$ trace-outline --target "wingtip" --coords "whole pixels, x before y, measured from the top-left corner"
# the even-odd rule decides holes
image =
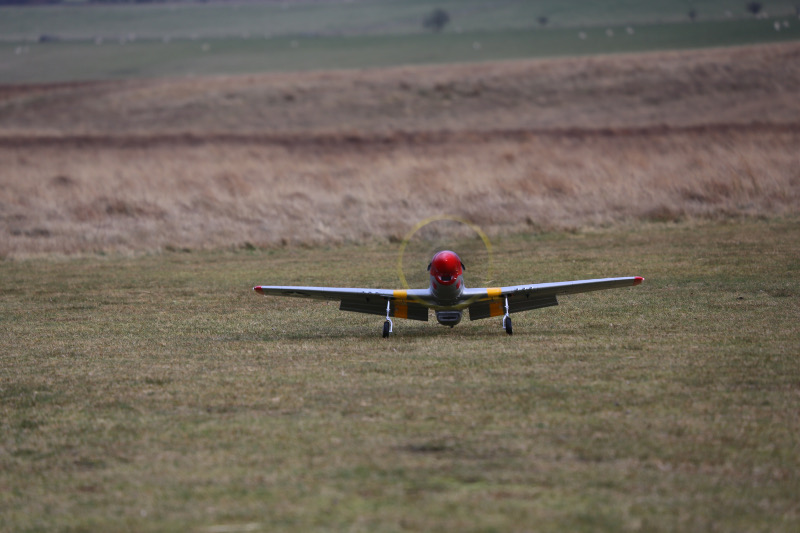
[[[644,278],[640,276],[636,276],[634,279],[634,283],[633,284],[634,286],[639,285],[644,281]]]
[[[263,292],[262,291],[262,287],[260,286],[257,286],[253,287],[253,290],[259,293]]]

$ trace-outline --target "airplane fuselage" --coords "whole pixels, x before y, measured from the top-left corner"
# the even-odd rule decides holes
[[[430,291],[437,304],[443,306],[454,305],[459,302],[463,291],[465,287],[463,277],[464,266],[457,254],[446,250],[435,254],[428,268],[430,275]],[[454,326],[460,322],[462,317],[462,310],[436,310],[435,314],[438,322],[443,325]]]

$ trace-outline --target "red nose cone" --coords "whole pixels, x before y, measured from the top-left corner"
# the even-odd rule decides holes
[[[431,263],[430,272],[436,279],[439,284],[446,285],[454,284],[463,272],[462,264],[460,259],[456,253],[449,251],[443,251],[436,254],[433,258]]]

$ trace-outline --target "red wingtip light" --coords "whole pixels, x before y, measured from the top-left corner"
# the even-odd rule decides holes
[[[634,277],[634,281],[633,285],[635,286],[641,284],[644,280],[644,278],[639,276]]]
[[[259,293],[263,292],[262,291],[262,287],[258,286],[254,287],[253,286],[253,290]]]

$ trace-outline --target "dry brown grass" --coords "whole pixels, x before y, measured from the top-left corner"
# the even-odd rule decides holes
[[[34,92],[0,88],[0,257],[36,253],[217,247],[226,245],[336,242],[396,238],[423,217],[444,212],[466,216],[490,232],[571,228],[646,220],[785,215],[795,213],[800,197],[800,44],[785,44],[736,49],[442,67],[70,85],[39,87]]]

